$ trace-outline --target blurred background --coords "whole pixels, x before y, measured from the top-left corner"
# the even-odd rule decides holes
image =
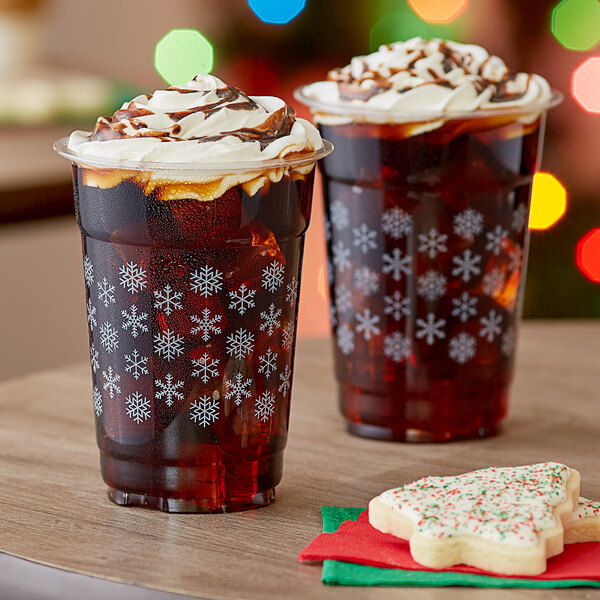
[[[208,39],[214,51],[213,73],[250,94],[277,94],[295,106],[301,116],[310,117],[305,109],[294,102],[291,91],[301,83],[325,78],[328,69],[347,64],[352,56],[373,51],[381,44],[416,36],[445,38],[482,45],[516,70],[540,73],[565,95],[565,102],[549,114],[542,170],[546,174],[535,182],[529,267],[524,312],[526,318],[600,317],[600,86],[600,2],[596,0],[470,0],[181,0],[136,2],[127,0],[0,0],[0,379],[87,358],[87,336],[79,235],[73,216],[69,163],[52,153],[52,142],[76,129],[91,129],[98,114],[109,114],[134,95],[166,86],[154,69],[154,49],[158,41],[172,28],[196,28]],[[322,198],[317,180],[313,221],[307,241],[300,312],[299,336],[329,336]]]

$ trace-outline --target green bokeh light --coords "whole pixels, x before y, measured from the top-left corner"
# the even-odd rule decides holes
[[[154,62],[155,68],[161,77],[170,85],[183,85],[191,80],[195,75],[209,73],[213,67],[213,46],[199,31],[191,29],[174,29],[165,35],[157,44],[155,50]]]
[[[596,0],[562,0],[553,8],[551,19],[551,30],[555,38],[567,49],[583,51],[592,49],[600,40],[600,2]]]

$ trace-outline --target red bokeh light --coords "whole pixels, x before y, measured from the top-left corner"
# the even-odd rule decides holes
[[[593,229],[580,239],[576,248],[576,263],[581,272],[590,280],[600,284],[600,227]]]
[[[583,62],[573,73],[571,84],[571,92],[576,101],[587,111],[593,113],[600,113],[600,57],[590,57]]]

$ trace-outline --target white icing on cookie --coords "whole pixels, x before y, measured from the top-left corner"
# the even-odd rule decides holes
[[[534,546],[539,543],[541,531],[554,527],[557,523],[553,513],[554,507],[567,499],[567,483],[570,473],[569,467],[560,463],[548,462],[526,466],[501,468],[491,467],[451,477],[427,477],[398,488],[386,491],[379,497],[380,501],[412,522],[416,533],[424,537],[441,539],[462,535],[478,536],[493,542],[514,546]]]

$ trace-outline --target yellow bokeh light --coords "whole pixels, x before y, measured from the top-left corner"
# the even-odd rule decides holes
[[[567,202],[567,196],[565,188],[556,177],[549,173],[539,172],[534,175],[532,192],[531,207],[529,221],[529,229],[542,230],[547,229],[553,225],[562,217],[566,210]]]
[[[452,21],[462,13],[468,4],[468,0],[408,0],[408,4],[412,9],[420,18],[429,23],[448,23]]]

